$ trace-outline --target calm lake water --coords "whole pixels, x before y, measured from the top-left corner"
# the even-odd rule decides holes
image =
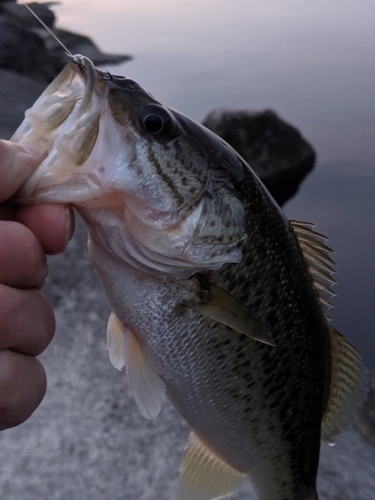
[[[330,245],[336,252],[337,272],[336,296],[331,316],[335,327],[355,345],[368,365],[375,367],[375,66],[375,2],[368,0],[257,0],[64,0],[63,5],[55,8],[60,26],[90,35],[104,51],[130,53],[135,57],[133,62],[106,69],[116,74],[123,74],[133,78],[166,103],[200,122],[210,110],[220,107],[257,110],[272,108],[284,119],[297,126],[316,149],[318,156],[317,167],[304,183],[296,197],[285,206],[288,217],[316,222],[319,231],[331,237]]]

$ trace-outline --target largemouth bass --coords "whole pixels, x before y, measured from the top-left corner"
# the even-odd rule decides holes
[[[353,420],[365,396],[366,371],[357,353],[327,322],[326,309],[330,295],[332,262],[323,238],[308,223],[289,221],[248,165],[229,145],[200,125],[158,101],[133,80],[99,71],[87,57],[75,56],[31,108],[13,138],[15,142],[40,148],[47,156],[17,196],[21,203],[57,202],[73,204],[89,228],[89,255],[109,298],[113,311],[108,321],[107,340],[112,364],[119,369],[125,366],[130,386],[141,413],[150,419],[158,414],[165,393],[192,429],[182,467],[177,496],[178,500],[208,500],[227,496],[234,492],[246,474],[251,478],[260,500],[317,500],[316,480],[321,438],[330,441]]]

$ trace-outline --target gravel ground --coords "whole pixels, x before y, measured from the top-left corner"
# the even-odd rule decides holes
[[[105,345],[106,320],[111,310],[87,259],[85,229],[79,220],[77,231],[65,254],[50,259],[50,277],[45,290],[55,309],[58,324],[55,340],[41,357],[47,370],[49,385],[46,397],[41,406],[27,422],[20,427],[0,433],[0,499],[7,500],[170,500],[176,485],[179,466],[189,429],[167,400],[159,417],[153,422],[142,418],[128,392],[123,374],[111,367]],[[375,500],[375,450],[353,428],[341,437],[333,448],[323,444],[318,484],[321,500]],[[246,481],[232,500],[256,499],[250,484]]]

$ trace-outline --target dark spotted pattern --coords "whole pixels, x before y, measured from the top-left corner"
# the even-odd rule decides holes
[[[248,239],[243,248],[244,260],[239,266],[228,265],[211,278],[249,306],[258,317],[265,322],[276,342],[276,349],[258,344],[251,346],[251,357],[245,360],[250,353],[245,346],[240,344],[235,366],[241,378],[249,381],[246,387],[249,391],[255,384],[262,394],[263,402],[260,410],[269,416],[270,423],[268,428],[271,433],[277,424],[282,433],[282,441],[285,448],[281,453],[287,453],[293,482],[290,498],[298,498],[301,490],[314,488],[319,457],[320,441],[320,428],[325,389],[329,379],[329,342],[326,322],[294,235],[286,231],[284,222],[265,196],[255,177],[249,175],[245,182],[239,186],[248,217]],[[249,371],[254,350],[259,352],[263,371]],[[243,413],[251,413],[253,397],[250,391],[250,396],[242,396],[246,403]],[[239,340],[246,344],[253,343],[240,335]]]
[[[169,365],[162,375],[168,386],[168,393],[177,408],[197,432],[213,450],[238,469],[254,475],[253,479],[257,484],[258,464],[268,469],[277,493],[271,500],[304,500],[308,494],[314,494],[320,446],[320,428],[326,387],[329,381],[329,355],[330,349],[326,321],[294,235],[253,176],[248,172],[245,181],[236,186],[247,213],[247,239],[243,244],[243,260],[240,265],[228,264],[219,271],[206,273],[206,279],[229,291],[248,306],[266,324],[277,344],[274,348],[251,340],[245,335],[194,314],[188,334],[181,333],[181,327],[174,323],[166,335],[165,344],[158,346],[163,363]]]
[[[119,320],[133,330],[164,383],[171,401],[201,439],[217,456],[239,471],[249,474],[262,500],[317,500],[315,484],[319,456],[321,419],[326,402],[330,378],[330,347],[326,321],[296,237],[274,203],[250,169],[230,147],[203,127],[163,105],[132,80],[99,73],[87,59],[78,56],[68,67],[87,72],[86,105],[93,95],[94,79],[98,91],[106,89],[109,107],[116,123],[116,138],[120,138],[112,181],[101,187],[122,192],[115,205],[79,208],[90,229],[90,254]],[[275,348],[256,341],[189,308],[187,298],[195,298],[195,282],[215,283],[246,305],[264,324],[276,343]],[[81,151],[83,160],[90,151],[96,135],[102,128],[93,127]],[[144,228],[156,221],[168,224],[159,242],[156,225],[151,232]],[[179,230],[185,221],[190,224],[187,239],[178,247]],[[157,253],[136,239],[141,235],[146,239],[150,233],[151,243],[157,241]],[[164,126],[144,122],[150,111],[162,120]],[[214,269],[217,263],[221,268],[190,279],[186,277],[200,269]],[[137,220],[135,211],[144,216],[140,232],[133,231]],[[175,274],[177,263],[186,265],[187,273]],[[161,257],[156,268],[151,266],[156,255]],[[170,259],[176,245],[179,258]],[[167,239],[170,233],[177,234],[177,239]],[[200,266],[191,266],[198,259]]]
[[[147,296],[147,314],[140,317],[134,297],[130,295],[123,300],[130,302],[125,317],[145,339],[172,402],[206,444],[233,467],[249,474],[264,498],[271,500],[267,487],[272,488],[272,500],[303,500],[316,494],[315,485],[320,446],[320,428],[330,370],[330,348],[326,322],[298,243],[292,231],[278,209],[253,173],[232,149],[211,133],[175,111],[169,110],[171,120],[170,135],[150,137],[144,130],[138,129],[137,147],[141,156],[146,150],[148,175],[156,175],[166,197],[173,199],[180,212],[187,214],[198,202],[203,201],[202,213],[191,245],[204,245],[211,256],[217,255],[221,246],[234,245],[242,249],[243,258],[240,264],[226,264],[218,271],[205,273],[205,279],[223,288],[249,307],[265,324],[276,343],[276,347],[264,345],[181,306],[177,299],[185,283],[168,277],[160,289],[149,276],[143,287],[156,287],[155,299]],[[116,120],[125,125],[130,121],[136,127],[143,107],[156,100],[133,82],[124,80],[111,91],[110,104]],[[164,304],[177,303],[174,307],[160,311],[160,301]]]

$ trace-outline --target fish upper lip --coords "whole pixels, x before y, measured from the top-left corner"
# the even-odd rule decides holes
[[[79,70],[81,71],[82,75],[86,76],[89,80],[94,81],[95,79],[96,73],[96,69],[93,63],[90,59],[85,56],[78,54],[73,56],[72,61],[75,65],[76,69],[78,65]]]
[[[83,112],[90,106],[92,98],[93,93],[98,81],[102,81],[102,77],[99,78],[99,73],[92,61],[88,58],[82,55],[76,55],[72,57],[72,63],[74,70],[78,72],[84,81],[85,85],[85,90],[83,99],[80,105],[80,112]]]

